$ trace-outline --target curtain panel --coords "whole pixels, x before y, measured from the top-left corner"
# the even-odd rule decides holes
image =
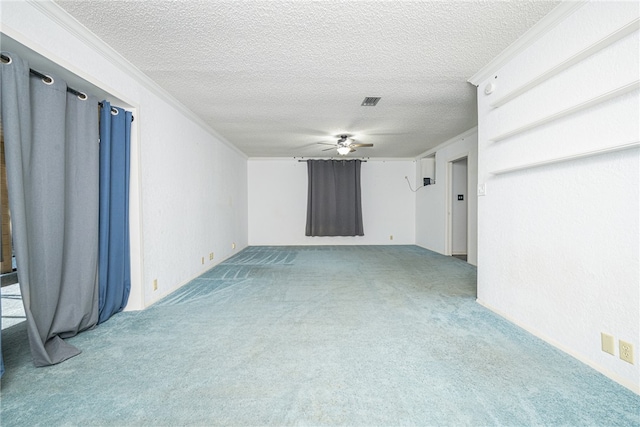
[[[308,192],[306,236],[364,236],[362,218],[360,178],[361,160],[307,160],[308,174]]]
[[[33,361],[36,366],[53,365],[76,355],[81,352],[63,340],[96,325],[98,318],[98,154],[98,100],[90,95],[84,99],[67,92],[67,83],[55,77],[48,83],[30,73],[28,64],[15,55],[3,53],[11,58],[10,63],[0,63],[0,109],[5,139],[5,151],[13,234],[20,287],[25,310],[28,335]]]
[[[99,263],[99,323],[103,323],[114,314],[123,310],[127,303],[131,286],[130,271],[129,219],[130,140],[132,113],[119,108],[111,106],[109,102],[103,100],[100,116],[100,168]]]

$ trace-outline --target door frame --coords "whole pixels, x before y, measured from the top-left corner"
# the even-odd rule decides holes
[[[467,194],[467,235],[466,239],[467,251],[467,256],[469,251],[469,209],[468,205],[469,191],[469,160],[470,152],[459,153],[446,160],[446,173],[445,196],[446,200],[445,207],[446,226],[445,233],[445,255],[452,256],[452,251],[453,229],[452,222],[453,196],[452,192],[453,182],[453,163],[467,158],[467,164],[466,184]]]

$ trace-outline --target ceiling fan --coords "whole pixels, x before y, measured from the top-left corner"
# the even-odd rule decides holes
[[[336,148],[339,155],[345,156],[351,152],[354,152],[356,148],[365,147],[373,147],[373,144],[357,143],[350,135],[346,134],[340,134],[337,143],[333,144],[320,142],[317,144],[326,145],[331,145],[335,148],[329,148],[321,151],[328,151]]]

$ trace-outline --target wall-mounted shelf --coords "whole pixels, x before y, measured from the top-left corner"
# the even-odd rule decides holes
[[[574,106],[561,110],[529,123],[527,123],[509,131],[488,139],[495,142],[503,140],[558,119],[591,107],[609,100],[623,95],[627,93],[640,88],[640,80],[636,80],[623,86],[592,98]]]
[[[640,17],[635,19],[619,29],[609,34],[593,44],[553,67],[535,77],[522,85],[516,88],[489,104],[493,108],[497,108],[516,98],[526,92],[545,81],[546,81],[568,68],[609,46],[637,30],[640,29]]]
[[[490,173],[493,175],[500,175],[527,169],[563,162],[609,153],[640,147],[640,141],[632,141],[634,142],[627,143],[605,148],[571,155],[537,162],[530,163],[509,168],[493,171]]]

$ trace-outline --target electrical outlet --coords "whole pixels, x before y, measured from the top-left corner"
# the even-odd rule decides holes
[[[615,355],[615,338],[611,335],[603,333],[601,333],[601,343],[602,351],[606,352],[612,355]]]
[[[392,240],[393,240],[393,235],[390,235],[389,239]]]
[[[633,345],[630,343],[626,342],[622,340],[619,340],[619,353],[620,359],[621,359],[631,364],[634,364],[634,356]]]
[[[209,255],[209,260],[213,260],[214,258],[214,254],[212,251]]]
[[[201,262],[204,266],[205,259],[206,258],[202,257]]]
[[[157,279],[154,279],[153,282],[153,290],[156,291],[157,291],[158,287],[158,283]]]

